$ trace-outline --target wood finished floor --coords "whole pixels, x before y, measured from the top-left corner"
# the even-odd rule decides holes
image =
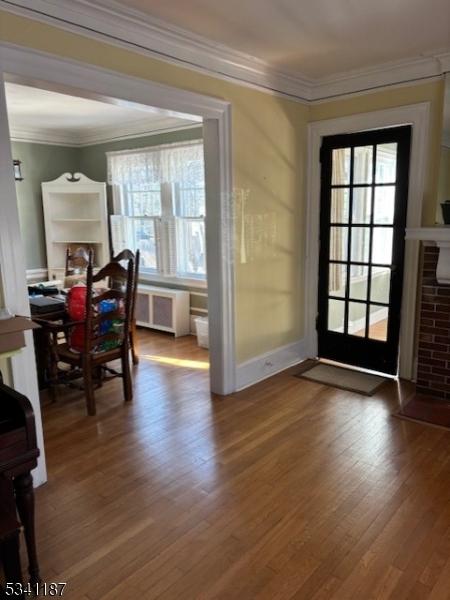
[[[197,347],[192,337],[175,340],[163,334],[144,332],[141,336],[141,362],[135,371],[135,399],[131,405],[123,405],[119,381],[110,382],[97,392],[98,416],[87,418],[81,392],[65,391],[55,405],[45,404],[44,414],[49,483],[37,490],[37,531],[42,572],[46,581],[68,581],[64,598],[89,600],[168,599],[300,599],[450,599],[450,432],[391,417],[398,408],[398,397],[411,392],[390,381],[371,398],[282,374],[228,398],[211,398],[208,389],[207,352]],[[176,366],[177,360],[194,361]]]

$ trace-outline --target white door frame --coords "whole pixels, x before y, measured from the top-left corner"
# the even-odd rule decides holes
[[[30,314],[27,290],[24,252],[19,223],[11,149],[6,111],[5,91],[0,74],[0,187],[2,194],[0,201],[0,273],[4,302],[13,314],[24,315]],[[26,331],[25,336],[26,346],[11,358],[11,375],[15,389],[26,396],[32,404],[34,411],[36,425],[37,443],[40,450],[38,465],[33,474],[35,485],[40,485],[46,481],[46,472],[41,415],[34,351],[33,338],[31,331]]]
[[[74,93],[88,98],[112,101],[117,104],[157,107],[176,116],[194,115],[204,122],[204,135],[207,199],[206,234],[210,335],[210,378],[212,391],[223,396],[236,390],[233,236],[232,200],[231,109],[229,102],[93,66],[5,43],[0,45],[0,85],[3,80],[22,82],[66,93]],[[4,89],[1,84],[0,101],[0,184],[2,191],[0,206],[0,258],[2,282],[7,306],[19,314],[29,314],[26,286],[25,267],[17,209]],[[12,359],[13,385],[30,398],[34,406],[41,449],[43,447],[32,335],[27,335],[27,348]],[[42,460],[42,467],[36,482],[45,481],[45,466]]]
[[[422,222],[422,204],[428,156],[428,141],[430,102],[417,104],[310,123],[308,129],[307,225],[306,230],[305,322],[308,356],[317,357],[318,347],[316,324],[318,300],[319,242],[320,220],[320,149],[323,137],[328,136],[401,125],[412,125],[412,135],[407,216],[407,228],[420,227]],[[405,247],[405,254],[400,341],[399,376],[406,379],[413,379],[415,374],[414,356],[416,303],[419,257],[419,243],[407,239]]]

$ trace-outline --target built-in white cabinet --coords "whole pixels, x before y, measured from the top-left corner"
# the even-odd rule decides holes
[[[94,266],[102,268],[110,259],[107,211],[106,184],[102,182],[96,182],[79,173],[72,174],[65,173],[55,180],[42,183],[43,203],[45,226],[48,272],[48,279],[64,279],[66,250],[69,246],[73,250],[80,247],[92,248],[94,255]]]

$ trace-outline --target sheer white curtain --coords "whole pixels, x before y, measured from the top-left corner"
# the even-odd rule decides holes
[[[134,185],[154,183],[172,183],[181,182],[194,185],[204,173],[203,144],[201,140],[181,143],[162,145],[131,150],[112,152],[107,153],[108,173],[108,183],[112,185]]]

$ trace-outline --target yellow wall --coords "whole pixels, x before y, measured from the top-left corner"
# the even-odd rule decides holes
[[[444,81],[437,81],[431,83],[406,87],[393,88],[366,95],[361,95],[311,106],[310,113],[310,121],[316,121],[347,116],[354,114],[368,112],[406,105],[415,104],[421,102],[430,102],[429,160],[428,161],[423,203],[423,213],[422,217],[423,225],[434,225],[436,221],[437,207],[436,202],[440,156],[444,85]]]
[[[430,156],[424,203],[424,224],[434,224],[436,208],[437,178],[442,106],[443,86],[440,82],[396,89],[324,103],[310,107],[201,74],[7,13],[2,13],[0,24],[0,39],[9,42],[185,89],[225,99],[232,104],[233,136],[233,173],[239,208],[236,221],[237,243],[236,254],[236,338],[238,363],[302,338],[304,331],[303,315],[304,223],[307,122],[425,101],[431,101]],[[267,236],[262,242],[255,233],[253,243],[249,234],[263,227]],[[242,228],[244,232],[246,253],[242,252]]]
[[[236,255],[236,331],[237,357],[239,362],[297,340],[303,336],[302,291],[303,263],[302,242],[306,129],[308,110],[306,106],[194,72],[67,32],[4,12],[1,17],[0,39],[13,43],[104,67],[135,76],[225,99],[232,103],[232,119],[234,187],[238,190],[248,190],[248,200],[245,204],[246,226],[269,222],[277,229],[271,252],[261,250],[260,245],[247,263],[241,264],[241,254]]]

